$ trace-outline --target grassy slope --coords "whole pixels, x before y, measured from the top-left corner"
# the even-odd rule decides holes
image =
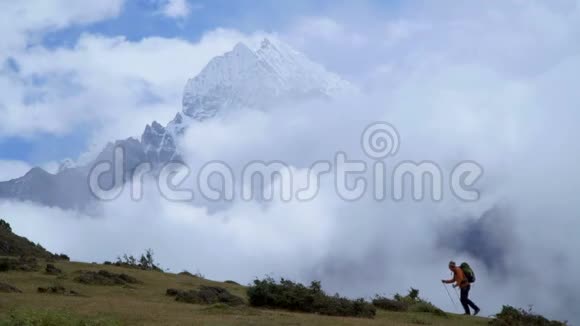
[[[398,313],[378,311],[376,318],[372,320],[352,318],[343,318],[322,316],[273,310],[260,310],[248,307],[232,308],[219,305],[213,306],[194,305],[176,302],[171,298],[164,295],[166,288],[193,289],[200,285],[216,285],[226,288],[235,294],[245,298],[245,288],[241,286],[210,281],[190,276],[130,269],[121,267],[68,262],[56,262],[56,266],[64,271],[64,276],[59,277],[46,274],[42,271],[36,272],[8,272],[0,273],[0,281],[13,285],[24,292],[20,294],[0,294],[0,320],[6,318],[12,311],[35,310],[58,310],[70,312],[83,316],[96,317],[110,317],[128,325],[313,325],[455,325],[459,326],[486,325],[487,319],[474,317],[468,318],[452,315],[448,319],[424,313]],[[118,273],[125,273],[135,277],[144,283],[130,287],[112,286],[90,286],[73,282],[77,270],[100,270],[100,268]],[[60,285],[80,293],[84,297],[77,297],[36,293],[38,286]]]

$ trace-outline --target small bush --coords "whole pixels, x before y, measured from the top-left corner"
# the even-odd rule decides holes
[[[372,304],[376,307],[383,310],[392,311],[407,311],[409,307],[409,305],[403,302],[388,298],[380,296],[377,295],[372,301]]]
[[[282,279],[279,283],[270,277],[263,280],[255,280],[253,284],[247,289],[250,305],[258,307],[286,309],[292,311],[298,311],[310,313],[316,313],[333,316],[349,316],[371,318],[375,317],[376,311],[375,307],[363,299],[351,300],[338,295],[332,296],[328,296],[321,288],[320,282],[312,282],[309,287],[288,280]]]
[[[68,255],[64,254],[60,253],[62,254],[55,254],[54,257],[55,259],[60,260],[66,261],[70,261],[70,257]]]
[[[394,298],[391,299],[377,295],[373,301],[373,305],[380,309],[391,311],[404,311],[426,313],[430,313],[444,317],[448,315],[445,312],[434,305],[430,302],[421,298],[419,295],[419,290],[411,288],[408,294],[404,296],[399,294],[395,294]]]
[[[191,277],[195,277],[195,275],[194,275],[188,271],[186,270],[183,271],[177,274],[179,275]]]
[[[496,315],[496,319],[491,320],[488,325],[499,326],[566,326],[568,323],[557,321],[549,320],[543,316],[532,313],[531,308],[527,311],[509,306],[503,306],[502,311]]]
[[[154,256],[152,249],[147,249],[143,255],[138,259],[131,255],[124,254],[123,257],[117,257],[117,261],[113,264],[120,267],[137,268],[135,269],[149,270],[163,272],[162,268],[155,263]]]
[[[412,312],[431,313],[440,316],[447,316],[447,314],[442,310],[437,307],[431,303],[430,302],[421,300],[421,301],[414,304],[409,307],[408,311]]]
[[[91,271],[81,271],[79,276],[74,280],[80,283],[91,285],[118,285],[135,284],[142,283],[135,278],[126,274],[118,274],[109,272],[104,270],[101,270],[97,272]]]
[[[50,275],[58,275],[62,274],[62,270],[58,268],[52,264],[47,264],[45,268],[45,273],[49,274]]]
[[[219,303],[231,306],[238,306],[244,304],[243,299],[232,294],[224,288],[211,286],[202,286],[197,290],[187,290],[167,289],[166,295],[175,297],[176,301],[195,304],[215,304]]]
[[[178,273],[178,275],[184,276],[193,277],[201,279],[205,279],[205,275],[198,271],[194,274],[186,270],[182,270],[184,271]]]
[[[399,302],[404,303],[410,306],[417,303],[422,301],[422,300],[419,296],[419,290],[417,289],[411,288],[406,296],[404,296],[400,294],[395,294],[394,299]]]
[[[228,280],[224,281],[224,283],[233,285],[237,285],[239,286],[240,284],[232,280]]]
[[[40,267],[35,257],[25,257],[13,258],[7,257],[5,258],[0,258],[0,272],[3,272],[13,270],[26,272],[37,271]]]
[[[52,286],[42,287],[38,287],[37,290],[38,293],[57,294],[69,296],[79,296],[81,295],[77,292],[73,290],[69,290],[59,285],[54,285]]]
[[[2,219],[0,219],[0,229],[5,230],[8,232],[12,232],[12,229],[9,223]]]

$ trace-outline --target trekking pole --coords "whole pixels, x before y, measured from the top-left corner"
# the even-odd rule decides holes
[[[458,291],[457,287],[454,287],[455,292],[458,298],[459,299],[460,299],[460,295]]]
[[[443,285],[454,307],[456,312],[458,311],[458,308],[453,298],[448,290],[447,286],[444,283]]]

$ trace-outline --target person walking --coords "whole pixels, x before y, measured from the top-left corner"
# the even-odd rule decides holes
[[[448,267],[453,273],[453,278],[449,280],[442,280],[443,284],[448,284],[455,283],[452,287],[460,287],[460,301],[465,311],[465,315],[471,315],[470,310],[470,306],[474,311],[473,315],[477,315],[480,311],[479,307],[475,303],[469,299],[469,294],[471,287],[470,283],[463,270],[459,267],[458,267],[454,261],[450,261]]]

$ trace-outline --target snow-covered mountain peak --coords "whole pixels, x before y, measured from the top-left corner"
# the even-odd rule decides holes
[[[357,91],[355,87],[335,74],[328,71],[321,65],[312,61],[303,54],[284,43],[278,40],[263,39],[260,48],[256,50],[256,55],[272,69],[276,75],[284,81],[286,89],[300,91],[297,93],[310,94],[308,95],[319,93],[323,96],[335,97],[343,93],[351,93]]]
[[[231,52],[227,52],[224,56],[235,56],[239,55],[240,56],[244,56],[253,57],[254,55],[254,51],[253,51],[245,44],[241,42],[238,42],[234,47],[232,51]]]
[[[183,102],[183,114],[197,120],[203,120],[212,117],[221,111],[245,107],[260,109],[266,109],[271,106],[288,101],[306,99],[314,97],[333,97],[343,92],[354,92],[356,88],[336,75],[325,70],[322,66],[311,61],[304,55],[285,44],[277,40],[264,39],[257,50],[253,50],[243,43],[238,43],[233,50],[211,60],[205,68],[195,77],[188,81],[184,91]]]

